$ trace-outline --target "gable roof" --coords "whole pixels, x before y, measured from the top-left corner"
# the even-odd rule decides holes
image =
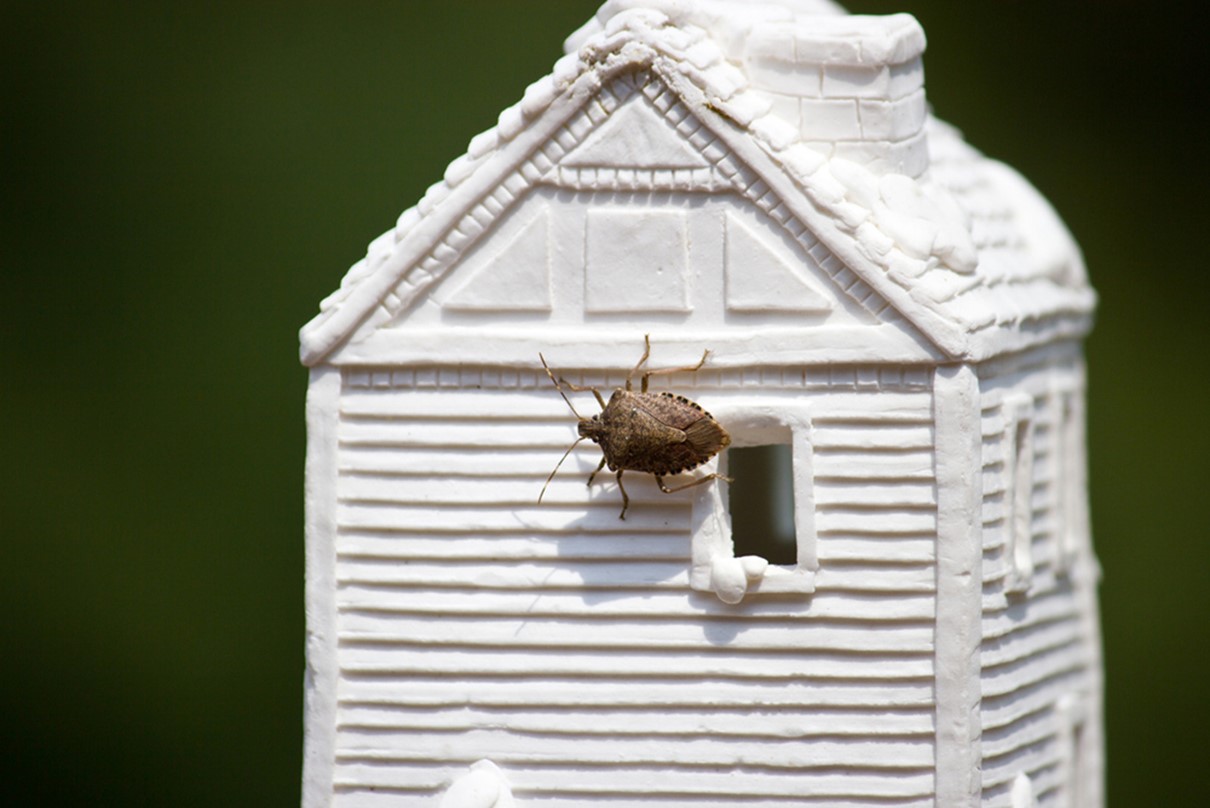
[[[651,9],[637,8],[618,12],[555,64],[553,72],[528,87],[521,101],[501,112],[497,125],[477,136],[416,205],[403,213],[395,227],[371,243],[366,257],[350,269],[338,290],[321,303],[321,313],[300,331],[302,363],[317,365],[347,340],[383,324],[423,293],[437,277],[431,271],[453,251],[469,245],[490,223],[480,223],[474,232],[454,232],[470,211],[532,158],[550,149],[561,128],[618,76],[648,70],[762,181],[754,194],[772,193],[860,279],[880,295],[944,354],[956,360],[974,361],[1059,338],[1083,336],[1090,327],[1095,296],[1088,284],[1078,249],[1055,213],[1020,175],[967,146],[956,131],[931,117],[927,124],[931,168],[920,180],[897,174],[879,175],[852,161],[825,157],[800,140],[798,129],[773,113],[768,95],[753,87],[704,28]],[[552,164],[566,149],[550,150]]]

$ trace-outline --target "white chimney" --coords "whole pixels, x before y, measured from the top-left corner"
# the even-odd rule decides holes
[[[826,155],[847,158],[880,173],[898,173],[918,178],[928,168],[928,150],[923,126],[927,112],[923,83],[924,31],[910,14],[880,16],[830,16],[794,15],[791,19],[771,20],[754,25],[748,35],[743,59],[750,83],[773,99],[775,112],[798,127],[805,142]]]

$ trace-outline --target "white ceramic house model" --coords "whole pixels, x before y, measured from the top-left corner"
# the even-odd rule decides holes
[[[928,112],[923,87],[923,32],[912,16],[850,17],[818,1],[749,2],[611,2],[567,42],[569,53],[527,91],[359,261],[302,334],[302,360],[311,370],[307,409],[308,666],[305,806],[915,806],[1101,805],[1101,663],[1085,485],[1083,340],[1095,305],[1077,247],[1049,205],[1014,171],[982,156]],[[702,370],[652,378],[652,387],[694,398],[730,430],[734,445],[693,475],[723,469],[747,446],[780,445],[792,491],[789,557],[754,556],[730,500],[741,480],[661,494],[650,475],[627,475],[631,507],[622,521],[614,476],[584,485],[601,452],[582,442],[536,502],[544,480],[576,433],[574,418],[539,365],[539,352],[573,384],[619,387],[651,334],[651,367],[689,366],[710,349]],[[600,410],[591,393],[570,395],[584,416]]]

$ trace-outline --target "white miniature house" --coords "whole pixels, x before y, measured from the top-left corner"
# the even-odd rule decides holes
[[[955,806],[1102,805],[1100,649],[1085,487],[1083,340],[1095,305],[1078,249],[1049,205],[1014,171],[982,156],[928,112],[922,76],[923,31],[911,16],[850,17],[819,1],[614,0],[568,41],[568,54],[526,92],[360,260],[302,333],[302,360],[311,370],[307,409],[307,698],[304,806],[325,806]],[[587,441],[576,448],[538,504],[542,483],[575,435],[575,420],[540,366],[539,352],[572,383],[612,390],[635,364],[650,333],[652,368],[690,365],[711,351],[700,371],[652,377],[652,390],[673,390],[702,404],[731,432],[733,446],[696,473],[724,470],[735,478],[664,495],[647,474],[625,477],[632,504],[622,521],[612,474],[584,485],[601,452]],[[745,449],[767,445],[781,470],[745,479]],[[769,549],[764,536],[779,518],[789,544]],[[591,393],[570,396],[583,416],[600,410]],[[775,519],[744,515],[774,507]]]

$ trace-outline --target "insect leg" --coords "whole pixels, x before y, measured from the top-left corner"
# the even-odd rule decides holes
[[[592,482],[596,475],[598,473],[606,466],[606,460],[603,456],[600,463],[594,471],[590,475],[587,482],[587,486],[591,486]]]
[[[648,389],[648,380],[650,376],[657,375],[665,375],[682,372],[695,372],[701,368],[705,363],[710,352],[707,348],[704,352],[699,362],[692,366],[651,370],[644,373],[641,378],[641,392],[646,393]]]
[[[632,390],[632,378],[646,362],[649,356],[650,350],[650,344],[649,335],[645,334],[644,338],[645,342],[645,349],[640,359],[632,370],[627,375],[625,384],[625,388],[628,392]],[[642,379],[642,392],[646,392],[646,375]]]
[[[656,475],[655,479],[660,490],[665,493],[673,493],[697,486],[712,480],[719,479],[729,483],[733,479],[720,473],[715,472],[693,480],[685,484],[670,488],[665,485],[662,476]]]
[[[569,390],[575,392],[591,391],[598,401],[602,409],[606,408],[606,403],[599,390],[595,387],[575,385],[560,377],[559,382]]]
[[[617,483],[623,499],[623,506],[619,518],[620,519],[624,520],[626,511],[628,508],[629,502],[629,498],[622,484],[622,478],[623,470],[619,469],[616,475]]]

